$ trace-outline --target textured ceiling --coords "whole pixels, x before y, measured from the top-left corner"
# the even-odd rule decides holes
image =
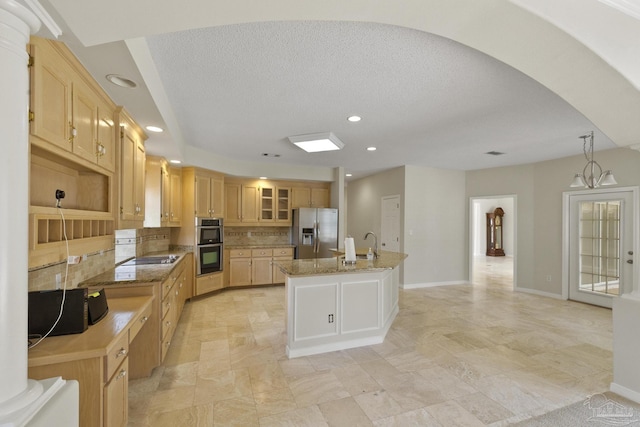
[[[251,23],[190,30],[147,37],[147,43],[184,138],[188,144],[231,158],[330,167],[342,166],[356,177],[404,164],[466,170],[534,162],[580,153],[581,146],[578,136],[595,129],[597,149],[614,147],[613,143],[577,111],[549,90],[518,71],[484,54],[442,37],[397,26],[358,22],[328,22],[307,21]],[[346,145],[340,152],[308,154],[290,144],[286,136],[327,131],[335,133]],[[346,120],[352,113],[364,117],[358,124]],[[505,152],[501,157],[484,155],[488,151]],[[263,158],[262,153],[280,154],[280,158]],[[368,146],[379,147],[374,153],[365,151]]]

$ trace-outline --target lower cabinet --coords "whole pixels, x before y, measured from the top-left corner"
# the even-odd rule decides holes
[[[29,352],[29,364],[28,377],[34,379],[43,379],[55,377],[78,381],[79,387],[80,427],[121,427],[127,425],[128,407],[128,388],[130,351],[145,344],[137,339],[150,326],[147,322],[150,318],[154,301],[148,296],[144,297],[114,298],[109,300],[109,313],[100,321],[81,334],[51,337],[47,338]]]
[[[224,287],[223,273],[222,272],[218,273],[214,273],[196,277],[195,296],[197,296],[221,289]]]
[[[128,366],[128,358],[125,358],[119,368],[104,388],[104,404],[105,408],[104,417],[104,426],[127,426],[128,404],[128,378],[127,374]]]
[[[228,251],[229,263],[228,262],[229,274],[229,286],[270,285],[268,284],[284,283],[286,277],[280,271],[276,264],[277,261],[293,260],[293,248],[289,247],[284,248],[280,247],[270,248],[266,247],[258,249],[232,249]]]

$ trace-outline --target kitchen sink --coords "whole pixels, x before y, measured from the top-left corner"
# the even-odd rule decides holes
[[[167,264],[171,264],[175,262],[179,257],[175,255],[169,255],[167,256],[140,257],[136,257],[120,265],[126,266],[137,265],[148,265]]]

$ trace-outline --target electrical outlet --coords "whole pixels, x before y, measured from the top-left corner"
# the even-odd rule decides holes
[[[328,317],[328,323],[334,323],[334,314],[329,314]]]
[[[75,256],[71,255],[73,256],[68,256],[67,263],[67,264],[72,265],[79,264],[81,260],[81,257],[79,256]]]
[[[549,276],[546,276],[546,280],[547,282],[551,282],[552,278],[551,275],[547,275]]]
[[[83,254],[82,257],[82,261],[86,261],[88,257],[88,256],[87,254]]]
[[[55,277],[56,285],[56,289],[60,289],[61,287],[61,273],[57,273]]]

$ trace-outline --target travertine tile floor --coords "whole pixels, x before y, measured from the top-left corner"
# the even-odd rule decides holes
[[[233,290],[187,303],[164,365],[155,369],[151,378],[130,381],[129,426],[459,426],[506,425],[585,399],[592,394],[607,391],[612,378],[612,325],[611,310],[512,291],[509,260],[487,258],[478,261],[473,284],[400,291],[400,312],[383,344],[291,360],[285,356],[284,307],[284,287]]]

